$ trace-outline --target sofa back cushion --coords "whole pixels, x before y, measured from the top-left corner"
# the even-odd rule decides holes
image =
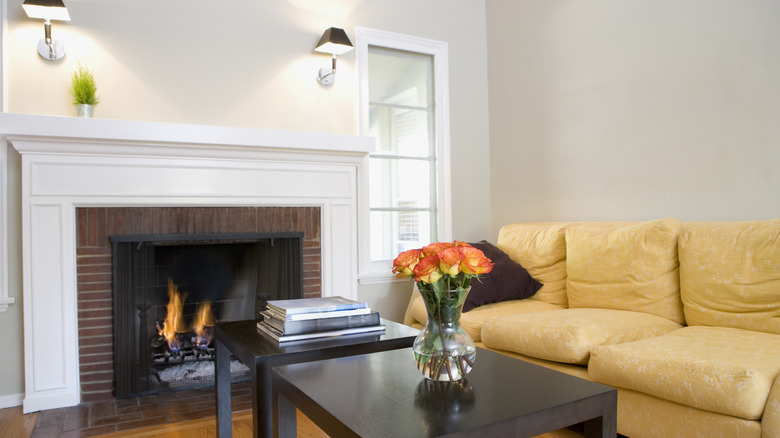
[[[565,232],[570,223],[517,223],[504,226],[500,230],[497,242],[497,246],[511,258],[525,268],[532,277],[542,283],[543,285],[532,298],[563,307],[567,307],[566,283],[566,249]]]
[[[679,242],[681,294],[687,323],[692,326],[696,325],[730,327],[780,334],[780,219],[760,221],[726,222],[691,222],[684,225]]]
[[[681,227],[680,221],[672,218],[663,219],[627,225],[602,223],[582,224],[570,227],[566,230],[567,260],[567,279],[566,286],[569,308],[586,307],[636,311],[661,316],[681,324],[685,323],[680,295],[677,241]]]

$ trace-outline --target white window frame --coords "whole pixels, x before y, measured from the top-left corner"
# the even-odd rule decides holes
[[[360,27],[356,27],[356,58],[358,78],[358,124],[361,135],[369,135],[368,48],[373,46],[431,55],[433,59],[434,75],[434,138],[436,150],[436,179],[437,195],[436,216],[438,231],[437,241],[452,241],[451,175],[450,140],[449,83],[448,43],[444,42],[396,33]],[[370,261],[370,209],[368,167],[368,157],[366,159],[364,174],[360,176],[360,183],[365,189],[359,202],[359,283],[364,284],[384,283],[396,280],[391,271],[391,261]]]

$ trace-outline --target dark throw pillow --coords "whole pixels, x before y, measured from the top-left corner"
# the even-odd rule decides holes
[[[542,283],[531,277],[527,270],[494,245],[485,241],[470,244],[481,250],[495,265],[492,271],[471,280],[471,290],[464,303],[463,313],[481,305],[509,300],[527,298],[533,295],[542,287]]]

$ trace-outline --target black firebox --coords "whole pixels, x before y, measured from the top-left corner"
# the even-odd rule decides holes
[[[213,384],[213,325],[218,322],[256,319],[268,300],[299,298],[303,297],[303,232],[275,233],[143,235],[113,236],[114,296],[114,329],[116,394],[119,398],[184,389],[192,389]],[[247,369],[235,360],[231,367],[234,377],[241,378]]]

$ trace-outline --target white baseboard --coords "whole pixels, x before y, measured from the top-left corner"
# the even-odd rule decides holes
[[[0,395],[0,409],[3,409],[22,405],[23,399],[24,394]]]

